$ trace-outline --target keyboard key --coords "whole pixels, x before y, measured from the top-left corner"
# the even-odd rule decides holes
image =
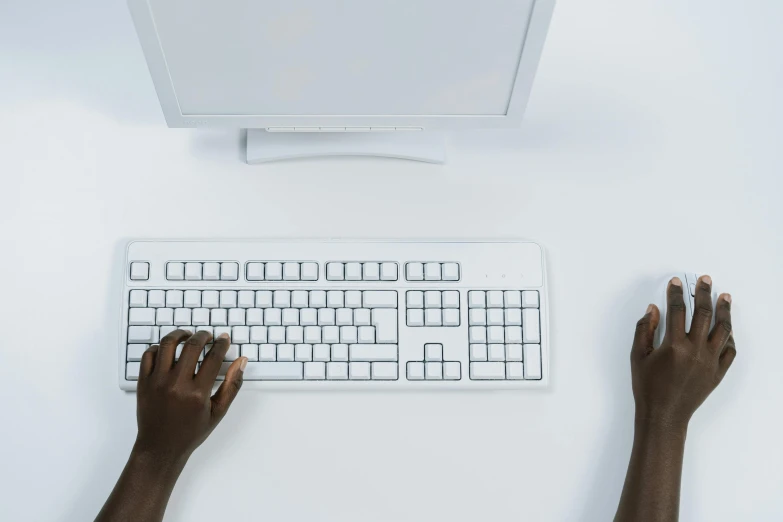
[[[441,309],[425,309],[425,326],[442,326],[442,313]]]
[[[232,343],[239,344],[246,344],[250,343],[249,327],[245,326],[234,326],[231,331],[230,335]]]
[[[522,306],[525,308],[539,308],[539,295],[537,291],[522,291]]]
[[[303,326],[314,326],[318,324],[317,310],[312,308],[304,308],[300,310],[299,317],[299,324]]]
[[[208,290],[202,291],[202,307],[207,308],[217,308],[220,303],[220,293],[217,291]]]
[[[321,335],[321,327],[317,326],[308,326],[304,328],[304,343],[314,344],[321,343],[322,338]]]
[[[368,281],[376,281],[380,279],[380,263],[363,263],[363,280]]]
[[[505,379],[505,363],[501,362],[470,362],[470,378],[473,380],[501,380]]]
[[[425,362],[425,380],[442,380],[442,362]]]
[[[166,266],[166,274],[167,280],[175,281],[184,280],[184,263],[178,262],[169,262]]]
[[[171,308],[179,308],[183,307],[183,291],[179,290],[168,290],[166,293],[166,307]]]
[[[488,357],[487,357],[489,361],[505,361],[505,345],[501,344],[488,344]]]
[[[420,309],[407,309],[407,326],[412,327],[420,327],[424,326],[424,310]]]
[[[313,262],[306,262],[301,264],[301,280],[306,281],[316,281],[318,278],[318,264]]]
[[[151,308],[157,308],[165,306],[165,292],[161,290],[150,290],[148,293],[148,301],[147,306]]]
[[[303,290],[291,292],[291,306],[295,308],[307,308],[309,300],[308,297],[308,292]]]
[[[491,326],[487,328],[487,343],[504,343],[505,341],[504,328],[500,326]]]
[[[353,326],[340,326],[340,343],[349,344],[356,343],[358,339],[358,335],[357,328]]]
[[[224,361],[230,361],[232,362],[239,358],[240,349],[240,345],[231,343],[224,357]]]
[[[278,281],[282,280],[283,275],[282,273],[283,267],[282,263],[278,262],[267,262],[264,267],[265,273],[265,281]]]
[[[459,280],[459,265],[456,263],[444,263],[442,266],[442,279],[445,281],[455,281]]]
[[[397,291],[364,291],[362,294],[364,308],[397,308]]]
[[[126,364],[126,380],[138,380],[140,371],[140,362],[131,362]]]
[[[397,349],[397,345],[389,344],[351,344],[349,347],[350,361],[397,361],[398,357]]]
[[[348,345],[344,344],[333,344],[331,347],[331,361],[348,361]]]
[[[344,272],[345,280],[350,281],[358,281],[362,279],[362,267],[360,263],[353,262],[351,263],[346,263],[344,268]]]
[[[321,326],[326,326],[335,325],[336,319],[336,314],[334,309],[330,308],[322,308],[318,310],[318,324]]]
[[[424,380],[424,362],[407,362],[407,380]]]
[[[149,279],[149,263],[145,262],[132,262],[130,266],[130,279],[136,281],[145,281]]]
[[[268,343],[267,331],[267,327],[263,326],[251,326],[250,329],[250,343],[263,344]]]
[[[282,324],[281,310],[277,308],[266,308],[264,311],[264,324],[268,326],[278,326]]]
[[[133,308],[129,310],[129,318],[128,325],[154,325],[156,321],[156,309],[152,308]]]
[[[235,308],[228,310],[228,325],[232,326],[241,325],[245,325],[245,310],[240,308]]]
[[[295,344],[295,359],[302,362],[311,361],[312,359],[312,345],[308,344]]]
[[[363,308],[359,308],[354,310],[353,324],[356,326],[371,326],[371,310]]]
[[[408,291],[406,294],[407,308],[424,308],[424,293],[421,291]]]
[[[532,308],[525,308],[523,311],[523,335],[524,343],[539,344],[540,340],[539,310]]]
[[[256,291],[255,306],[258,308],[271,308],[273,305],[273,292],[266,290],[262,290],[260,291]]]
[[[210,324],[213,326],[227,326],[227,310],[223,309],[211,309]]]
[[[303,327],[299,326],[288,326],[286,329],[286,342],[294,344],[303,343],[304,341],[304,331]]]
[[[277,361],[294,361],[294,345],[290,344],[278,344],[277,349]]]
[[[441,281],[441,267],[440,263],[426,263],[424,266],[424,279],[430,281]]]
[[[145,351],[149,348],[150,344],[128,344],[126,353],[127,361],[132,362],[136,362],[141,361],[142,356]]]
[[[346,308],[341,308],[336,310],[336,325],[340,326],[353,325],[353,310]]]
[[[142,308],[147,306],[147,290],[131,290],[129,297],[129,306],[132,307],[142,307]]]
[[[230,262],[226,262],[220,264],[220,279],[226,281],[234,281],[238,280],[238,263]]]
[[[237,292],[232,290],[224,290],[220,292],[220,308],[235,308],[237,305]]]
[[[443,308],[452,309],[450,308],[459,309],[459,291],[445,291],[441,293],[442,297],[442,304]]]
[[[386,281],[396,281],[398,278],[398,273],[397,264],[388,262],[381,264],[381,280]]]
[[[259,347],[259,361],[276,361],[276,346],[273,344],[260,344]]]
[[[204,263],[202,267],[202,276],[203,280],[220,280],[220,263],[210,262],[208,263]]]
[[[173,325],[173,310],[169,308],[158,308],[156,316],[156,325]]]
[[[267,334],[268,342],[274,344],[281,344],[286,342],[286,327],[282,326],[267,326]]]
[[[516,361],[521,362],[523,359],[523,346],[520,344],[506,344],[506,361],[514,362]]]
[[[505,326],[522,326],[522,312],[518,307],[513,309],[505,309]]]
[[[221,335],[225,333],[226,334],[230,337],[231,333],[231,327],[225,326],[216,326],[215,328],[214,326],[213,337],[216,339]],[[207,351],[210,349],[212,345],[207,345]]]
[[[202,279],[202,263],[189,262],[185,264],[185,280],[195,280],[197,281]]]
[[[425,308],[441,308],[441,291],[426,291],[424,299],[425,304]]]
[[[344,267],[343,263],[331,262],[333,263],[327,263],[327,270],[326,268],[327,276],[327,280],[332,281],[340,281],[344,280]]]
[[[504,326],[504,313],[503,309],[493,308],[486,310],[487,314],[487,325],[492,326]]]
[[[237,306],[240,308],[252,308],[255,303],[255,292],[253,291],[244,290],[237,292]]]
[[[506,378],[510,380],[519,380],[523,379],[524,373],[523,364],[520,362],[506,362]]]
[[[326,364],[327,370],[327,380],[346,380],[348,377],[348,363],[344,362],[330,362]]]
[[[397,343],[397,319],[398,313],[396,309],[372,309],[372,324],[376,329],[376,343]]]
[[[309,306],[317,309],[326,307],[326,292],[322,290],[315,291],[309,291]]]
[[[370,363],[366,362],[350,362],[349,365],[349,372],[351,380],[369,380],[370,378],[371,370]]]
[[[504,303],[506,308],[521,308],[522,304],[520,291],[504,291]]]
[[[186,290],[183,295],[184,307],[191,308],[197,308],[201,307],[201,291],[197,290]]]
[[[283,280],[292,281],[298,281],[300,278],[300,267],[299,263],[292,262],[288,262],[283,264]]]
[[[445,362],[443,365],[443,380],[457,380],[461,379],[461,362]]]
[[[246,317],[245,322],[248,326],[259,325],[263,325],[263,310],[258,308],[251,308],[246,311]]]
[[[469,308],[485,308],[485,291],[470,291],[468,294]]]
[[[420,281],[424,279],[424,268],[422,263],[407,263],[406,268],[406,279],[410,281]]]
[[[474,308],[469,310],[469,326],[483,326],[487,324],[486,311],[485,309]]]
[[[256,262],[249,262],[246,266],[246,279],[249,281],[264,281],[264,263]]]
[[[358,328],[358,342],[361,343],[370,343],[370,344],[375,342],[375,328],[372,326],[362,326]]]
[[[316,361],[328,362],[330,359],[330,355],[331,347],[326,344],[315,344],[313,347],[313,360]]]
[[[455,309],[443,309],[443,326],[460,326],[459,314],[459,310]]]
[[[425,361],[429,362],[434,361],[443,361],[443,346],[440,344],[424,344]]]
[[[522,328],[518,326],[507,326],[505,329],[505,341],[508,343],[515,343],[517,344],[522,343]]]
[[[327,304],[329,308],[344,308],[344,295],[343,291],[332,290],[327,292]]]
[[[210,311],[205,308],[197,308],[192,310],[191,319],[191,324],[195,326],[206,325],[210,325]]]
[[[344,295],[346,308],[362,308],[362,292],[358,291],[346,291]]]
[[[340,343],[340,331],[339,327],[335,326],[323,326],[322,329],[322,342],[329,344]]]
[[[199,326],[196,328],[196,332],[201,332],[203,331],[208,333],[212,336],[214,332],[214,328],[211,326],[205,325],[203,326]]]
[[[541,348],[539,344],[524,344],[524,378],[528,380],[539,380],[542,378],[541,357]]]
[[[303,363],[299,362],[248,362],[244,372],[244,380],[303,380]]]
[[[181,326],[187,326],[191,325],[191,309],[185,308],[178,308],[174,310],[174,325]]]
[[[326,377],[326,364],[323,362],[306,362],[304,365],[304,376],[305,380],[324,380]]]
[[[476,343],[482,344],[486,343],[486,328],[479,326],[473,326],[469,328],[469,341],[471,344]]]
[[[287,308],[282,310],[282,325],[287,326],[294,326],[299,325],[299,310],[292,308]]]
[[[257,344],[242,344],[241,349],[241,356],[248,358],[249,361],[259,361],[259,348]]]
[[[372,378],[374,380],[396,380],[398,377],[398,364],[391,362],[373,362],[371,366]]]
[[[131,344],[142,343],[147,344],[151,344],[159,342],[159,329],[155,326],[129,326],[128,331],[128,343]]]
[[[274,292],[273,303],[275,308],[291,308],[291,298],[290,291],[284,290],[276,290]]]
[[[490,291],[486,293],[487,304],[487,308],[503,308],[504,302],[504,295],[502,291]]]

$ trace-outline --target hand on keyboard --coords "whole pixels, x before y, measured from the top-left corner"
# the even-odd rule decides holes
[[[162,458],[185,459],[204,441],[224,416],[242,386],[244,369],[248,358],[240,357],[230,365],[225,375],[225,379],[213,397],[211,392],[230,344],[229,335],[223,334],[214,342],[197,371],[198,360],[212,336],[207,332],[198,332],[192,335],[185,330],[177,330],[163,337],[159,346],[152,346],[142,356],[139,375],[137,407],[138,434],[136,448]],[[180,343],[184,343],[180,357],[175,365],[175,352]]]
[[[653,350],[654,333],[660,321],[660,312],[655,305],[650,305],[645,316],[638,322],[631,357],[633,389],[636,404],[637,420],[643,419],[677,428],[685,428],[692,415],[722,380],[736,356],[736,349],[731,329],[730,296],[724,293],[718,298],[715,325],[710,332],[712,314],[711,279],[702,276],[697,286],[695,300],[695,311],[690,332],[685,331],[685,311],[682,282],[677,278],[673,279],[667,289],[668,309],[666,335],[661,346]]]

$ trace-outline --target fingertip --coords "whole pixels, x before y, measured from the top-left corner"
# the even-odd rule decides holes
[[[731,304],[732,300],[732,298],[730,294],[728,293],[723,293],[719,296],[719,300],[725,301],[726,303]]]
[[[239,372],[244,373],[246,367],[249,359],[246,357],[240,357]]]
[[[670,285],[676,287],[682,287],[682,282],[680,278],[678,277],[673,277],[670,281]]]
[[[701,282],[706,284],[710,286],[712,286],[712,280],[710,276],[708,275],[703,275],[698,278],[698,282]]]

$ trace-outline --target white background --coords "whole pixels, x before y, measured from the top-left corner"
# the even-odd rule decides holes
[[[611,519],[620,492],[633,434],[628,354],[634,324],[669,272],[688,269],[710,272],[720,290],[732,292],[739,355],[725,381],[694,417],[689,431],[682,490],[682,521],[783,520],[783,347],[780,342],[782,229],[781,178],[783,4],[775,0],[736,2],[708,0],[560,0],[522,130],[456,136],[446,166],[369,159],[290,162],[258,167],[243,165],[240,132],[167,130],[126,9],[119,0],[8,0],[0,4],[0,163],[3,203],[0,215],[0,327],[0,390],[4,403],[0,428],[0,519],[10,521],[89,520],[97,513],[120,472],[135,436],[135,396],[120,391],[115,380],[122,243],[132,237],[330,236],[459,237],[525,236],[547,247],[552,321],[552,386],[547,392],[492,394],[241,394],[221,426],[193,457],[174,492],[166,518],[170,521],[252,520],[296,521],[507,520],[564,521]]]

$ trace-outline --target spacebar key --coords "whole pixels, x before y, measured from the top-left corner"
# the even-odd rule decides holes
[[[303,362],[248,362],[245,369],[243,378],[246,380],[303,380]]]

